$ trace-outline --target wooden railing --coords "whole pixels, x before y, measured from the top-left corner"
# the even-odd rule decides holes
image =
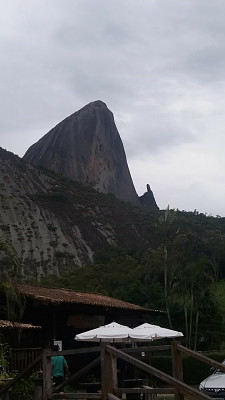
[[[78,349],[52,353],[48,350],[43,357],[43,400],[54,399],[80,399],[101,398],[101,400],[117,400],[123,393],[144,394],[146,399],[153,400],[157,398],[157,394],[165,394],[174,393],[174,400],[184,400],[184,395],[186,399],[206,400],[210,400],[210,397],[191,387],[183,382],[182,359],[182,353],[188,354],[202,361],[221,369],[225,371],[225,366],[198,353],[192,351],[182,346],[177,342],[173,342],[170,346],[151,346],[120,350],[106,343],[101,343],[101,358],[97,358],[81,370],[75,373],[70,379],[65,381],[53,390],[51,386],[51,368],[50,355],[59,355],[75,354],[88,352],[99,351],[99,348]],[[170,386],[166,388],[152,388],[147,386],[136,388],[118,388],[117,379],[117,357],[148,373],[158,378]],[[66,393],[60,394],[55,391],[62,390],[65,385],[79,379],[82,375],[87,373],[93,366],[97,365],[101,360],[101,393]],[[169,350],[171,348],[173,365],[173,377],[147,364],[132,356],[131,354],[144,351],[150,351]]]
[[[103,368],[103,377],[102,381],[103,385],[102,390],[102,399],[106,400],[108,393],[117,393],[114,382],[113,378],[110,379],[111,373],[113,376],[115,361],[115,357],[118,357],[126,361],[144,371],[160,379],[174,388],[174,393],[175,399],[183,400],[185,395],[186,397],[198,400],[208,400],[211,398],[197,390],[192,388],[175,377],[173,377],[143,362],[111,346],[106,346],[104,350],[105,353],[109,353],[102,357],[108,365]],[[110,353],[111,357],[108,357]]]
[[[51,368],[51,361],[50,357],[60,355],[72,355],[92,353],[100,353],[100,346],[97,347],[93,347],[77,349],[67,350],[58,352],[52,352],[47,349],[43,351],[43,400],[59,398],[55,392],[60,390],[66,385],[72,382],[79,381],[80,377],[86,374],[93,368],[101,362],[100,357],[98,357],[80,370],[75,373],[68,379],[59,385],[52,389]],[[67,398],[73,398],[68,396]],[[65,399],[65,393],[64,396]]]
[[[42,400],[55,399],[92,399],[111,400],[116,400],[124,394],[132,393],[138,395],[143,394],[145,399],[152,400],[157,399],[157,394],[164,394],[173,393],[175,400],[193,399],[204,400],[211,400],[208,396],[184,383],[183,380],[182,357],[183,353],[193,357],[205,363],[225,371],[225,365],[208,358],[201,354],[188,349],[178,342],[174,342],[169,346],[150,346],[120,350],[106,343],[101,343],[101,346],[61,351],[62,352],[51,352],[50,349],[44,349],[41,355],[34,360],[15,378],[4,387],[0,389],[0,396],[8,390],[20,379],[24,376],[42,361],[43,371],[43,391]],[[75,373],[68,379],[54,389],[52,388],[51,367],[51,356],[56,355],[65,355],[89,354],[96,352],[101,354],[87,365]],[[117,361],[118,357],[152,376],[154,376],[167,384],[167,388],[152,388],[148,386],[144,386],[136,388],[118,388],[117,377]],[[61,390],[65,385],[79,381],[81,376],[85,375],[94,367],[101,362],[101,391],[98,393],[56,393],[57,390]],[[133,354],[142,352],[143,351],[152,353],[160,350],[162,351],[170,349],[172,354],[173,376],[169,375],[134,357]]]
[[[41,362],[42,358],[42,354],[40,355],[28,365],[27,366],[24,370],[16,375],[16,377],[11,380],[5,385],[1,387],[0,388],[0,396],[4,394],[15,385],[15,383],[19,381],[20,379],[25,377],[32,369],[33,368]]]
[[[40,347],[36,347],[38,348],[24,348],[12,349],[10,350],[9,365],[9,372],[16,371],[22,371],[27,368],[27,366],[31,364],[36,358],[42,354],[42,350],[44,350]],[[41,369],[42,369],[42,360],[40,360],[40,362],[34,365],[34,367],[27,373],[31,374]]]

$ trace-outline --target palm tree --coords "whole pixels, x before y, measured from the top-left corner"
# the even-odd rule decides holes
[[[220,230],[211,230],[213,229],[204,231],[202,238],[203,242],[206,246],[208,254],[212,262],[212,264],[214,271],[215,276],[215,280],[219,280],[219,267],[220,263],[224,256],[225,251],[224,253],[225,238],[223,234],[222,234]]]
[[[163,215],[160,216],[159,221],[160,226],[162,231],[162,243],[164,258],[164,294],[165,304],[167,315],[169,325],[172,330],[172,323],[171,319],[169,302],[168,289],[168,237],[176,216],[174,210],[170,209],[168,204],[168,206],[166,210],[165,210]]]
[[[199,310],[206,293],[210,286],[213,282],[214,278],[214,273],[212,265],[210,261],[205,257],[201,257],[192,262],[187,263],[184,268],[177,271],[176,280],[173,288],[174,296],[178,298],[181,302],[183,307],[185,323],[185,328],[186,346],[190,348],[191,346],[192,338],[194,335],[194,343],[193,347],[196,351],[197,343],[198,330],[199,318]],[[193,336],[194,317],[195,315],[195,331]]]

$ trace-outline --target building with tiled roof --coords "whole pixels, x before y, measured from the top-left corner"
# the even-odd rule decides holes
[[[122,309],[139,311],[156,312],[161,312],[158,310],[149,310],[134,304],[103,295],[96,293],[91,293],[69,290],[71,289],[55,288],[51,288],[39,286],[24,284],[19,284],[17,286],[21,294],[25,295],[28,299],[29,298],[35,299],[42,303],[49,304],[75,304],[97,306],[102,306],[106,307]]]
[[[76,334],[105,324],[114,321],[133,327],[141,323],[150,318],[156,318],[165,313],[159,310],[155,310],[147,309],[131,303],[126,302],[96,293],[88,293],[66,289],[52,288],[26,284],[17,284],[18,291],[26,298],[26,307],[22,322],[42,326],[41,334],[39,343],[30,343],[29,345],[39,346],[51,343],[54,339],[58,340],[62,340],[64,348],[72,348],[76,346],[74,339]]]
[[[34,330],[41,329],[41,326],[37,326],[29,324],[26,324],[18,322],[14,322],[6,320],[0,320],[0,331],[2,330],[4,331],[5,329],[16,330],[16,329],[23,330]]]

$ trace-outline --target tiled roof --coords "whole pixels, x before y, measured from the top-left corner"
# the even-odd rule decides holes
[[[26,324],[17,322],[13,322],[6,320],[0,320],[0,329],[12,329],[16,328],[25,329],[41,329],[41,326],[35,326],[30,324]]]
[[[26,296],[41,301],[39,302],[50,304],[48,303],[57,304],[68,303],[88,305],[100,306],[123,309],[141,311],[155,311],[160,312],[157,310],[150,310],[131,303],[126,302],[106,296],[99,294],[93,293],[89,293],[74,291],[67,289],[50,288],[32,285],[26,284],[18,284],[18,288],[20,292]]]

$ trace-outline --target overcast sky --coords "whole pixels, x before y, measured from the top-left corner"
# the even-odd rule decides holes
[[[170,207],[188,211],[196,209],[209,214],[225,216],[225,61],[225,1],[221,0],[24,0],[0,0],[0,50],[1,54],[0,71],[0,146],[21,156],[34,143],[59,122],[91,101],[102,100],[114,114],[116,124],[123,142],[134,184],[139,195],[146,191],[146,183],[150,184],[160,208]]]

